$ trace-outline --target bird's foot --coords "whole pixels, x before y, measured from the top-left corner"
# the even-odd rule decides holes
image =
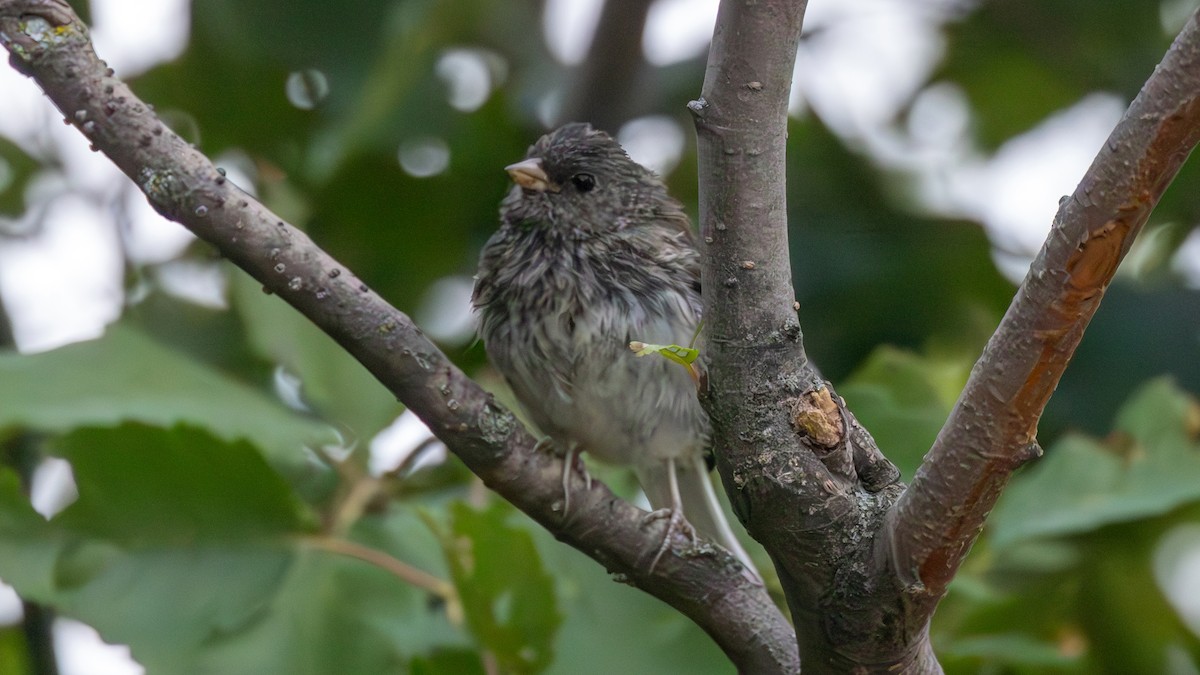
[[[641,519],[643,527],[652,522],[663,519],[669,521],[661,543],[649,567],[649,572],[653,573],[656,566],[663,556],[670,548],[670,541],[675,533],[680,533],[687,537],[694,546],[698,541],[696,530],[685,518],[681,510],[677,508],[662,508],[649,513]]]
[[[592,478],[586,467],[580,459],[580,449],[572,443],[563,454],[563,467],[561,479],[563,494],[563,506],[562,515],[564,520],[569,513],[571,491],[570,482],[572,472],[577,462],[584,479],[585,489],[590,491],[592,487]],[[543,437],[534,448],[535,451],[559,453],[557,447],[550,437]]]

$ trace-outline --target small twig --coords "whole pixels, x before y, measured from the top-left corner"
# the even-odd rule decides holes
[[[456,625],[462,624],[463,612],[456,590],[452,584],[433,575],[410,565],[376,549],[370,548],[348,540],[334,537],[319,536],[302,538],[302,543],[312,548],[356,559],[375,566],[390,573],[408,585],[424,590],[436,596],[446,603],[448,618]]]
[[[348,531],[362,516],[371,502],[377,498],[384,490],[384,481],[369,475],[361,475],[350,484],[333,510],[329,520],[328,533],[332,535],[341,535]]]

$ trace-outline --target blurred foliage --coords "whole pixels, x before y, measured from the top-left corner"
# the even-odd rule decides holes
[[[183,255],[226,273],[228,310],[194,306],[158,284],[155,266],[128,269],[131,303],[104,338],[38,355],[0,354],[0,451],[16,440],[71,463],[80,498],[49,521],[33,511],[20,473],[0,467],[0,577],[20,594],[95,626],[106,640],[127,643],[149,672],[436,673],[530,672],[727,673],[732,668],[701,630],[655,599],[611,580],[603,569],[478,488],[458,462],[375,477],[367,472],[369,441],[401,411],[389,394],[327,337],[199,245]],[[541,38],[543,3],[532,0],[265,2],[195,0],[186,52],[130,81],[135,90],[208,154],[246,177],[257,194],[407,313],[430,314],[429,287],[444,276],[470,276],[508,184],[503,171],[541,132],[547,101],[564,100],[579,71],[554,61]],[[935,643],[950,673],[1196,672],[1200,643],[1166,596],[1151,563],[1162,540],[1199,517],[1197,404],[1186,392],[1200,391],[1200,293],[1182,288],[1166,263],[1200,217],[1200,167],[1193,160],[1155,213],[1157,255],[1113,284],[1042,422],[1046,458],[1016,477],[934,622]],[[873,160],[855,139],[841,138],[810,113],[791,119],[788,141],[792,259],[809,352],[890,457],[911,477],[1015,289],[996,270],[982,224],[930,214],[915,205],[911,176]],[[1172,39],[1162,23],[1188,3],[1022,1],[965,6],[943,27],[948,46],[929,83],[953,82],[970,100],[972,142],[985,154],[1095,90],[1132,97]],[[632,74],[639,100],[620,109],[664,115],[688,129],[684,104],[699,93],[705,65],[701,57]],[[26,187],[56,162],[0,138],[0,213],[8,218],[28,208]],[[487,73],[479,105],[454,107],[446,55],[465,55]],[[400,166],[401,147],[438,146],[449,155],[445,170],[420,178]],[[696,158],[691,141],[666,181],[695,214]],[[16,627],[0,626],[0,673],[27,673],[24,639]],[[480,346],[460,337],[442,345],[463,368],[493,383]],[[299,108],[285,94],[289,75],[318,70],[329,88]],[[399,580],[395,566],[424,570],[440,583],[423,585]],[[598,467],[597,475],[622,483],[619,473]]]
[[[1131,101],[1175,36],[1163,30],[1160,7],[1178,3],[1152,5],[1136,0],[1108,0],[1102,3],[1084,3],[1073,0],[1048,0],[1044,2],[990,2],[969,13],[949,31],[950,45],[941,75],[962,85],[971,97],[980,140],[993,147],[1033,125],[1052,112],[1072,104],[1092,91],[1112,91]]]
[[[1070,434],[1046,449],[1046,456],[1013,482],[990,519],[990,536],[977,546],[940,609],[933,631],[948,672],[1162,673],[1191,671],[1200,660],[1200,641],[1179,616],[1164,592],[1163,580],[1154,575],[1156,546],[1179,527],[1195,527],[1200,511],[1196,478],[1200,471],[1200,403],[1167,379],[1155,379],[1138,389],[1122,407],[1107,438]]]

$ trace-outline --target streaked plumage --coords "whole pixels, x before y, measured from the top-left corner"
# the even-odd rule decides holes
[[[616,141],[584,124],[569,124],[539,139],[522,161],[507,168],[516,184],[501,204],[501,225],[482,251],[473,299],[480,321],[480,333],[492,363],[504,376],[530,416],[561,452],[586,451],[604,462],[632,466],[655,509],[679,509],[692,525],[751,564],[731,531],[713,491],[703,456],[709,444],[709,422],[697,399],[695,385],[685,368],[659,357],[636,357],[628,348],[629,341],[686,345],[695,333],[701,314],[699,260],[686,214],[655,174],[630,160]],[[678,478],[678,497],[672,497],[671,472]]]

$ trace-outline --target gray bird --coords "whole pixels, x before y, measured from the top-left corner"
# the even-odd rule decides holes
[[[524,160],[505,168],[515,184],[500,206],[501,225],[482,250],[473,296],[486,351],[532,419],[566,458],[564,510],[569,508],[569,468],[577,451],[586,451],[603,462],[632,466],[657,516],[670,518],[670,527],[688,529],[683,520],[736,555],[756,580],[757,572],[729,526],[708,475],[705,453],[709,445],[710,421],[698,402],[695,382],[683,366],[655,356],[639,358],[629,348],[630,341],[687,345],[696,333],[701,314],[699,257],[686,214],[655,174],[631,160],[616,141],[586,124],[570,123],[546,135],[530,147]],[[666,549],[665,539],[650,569]]]

